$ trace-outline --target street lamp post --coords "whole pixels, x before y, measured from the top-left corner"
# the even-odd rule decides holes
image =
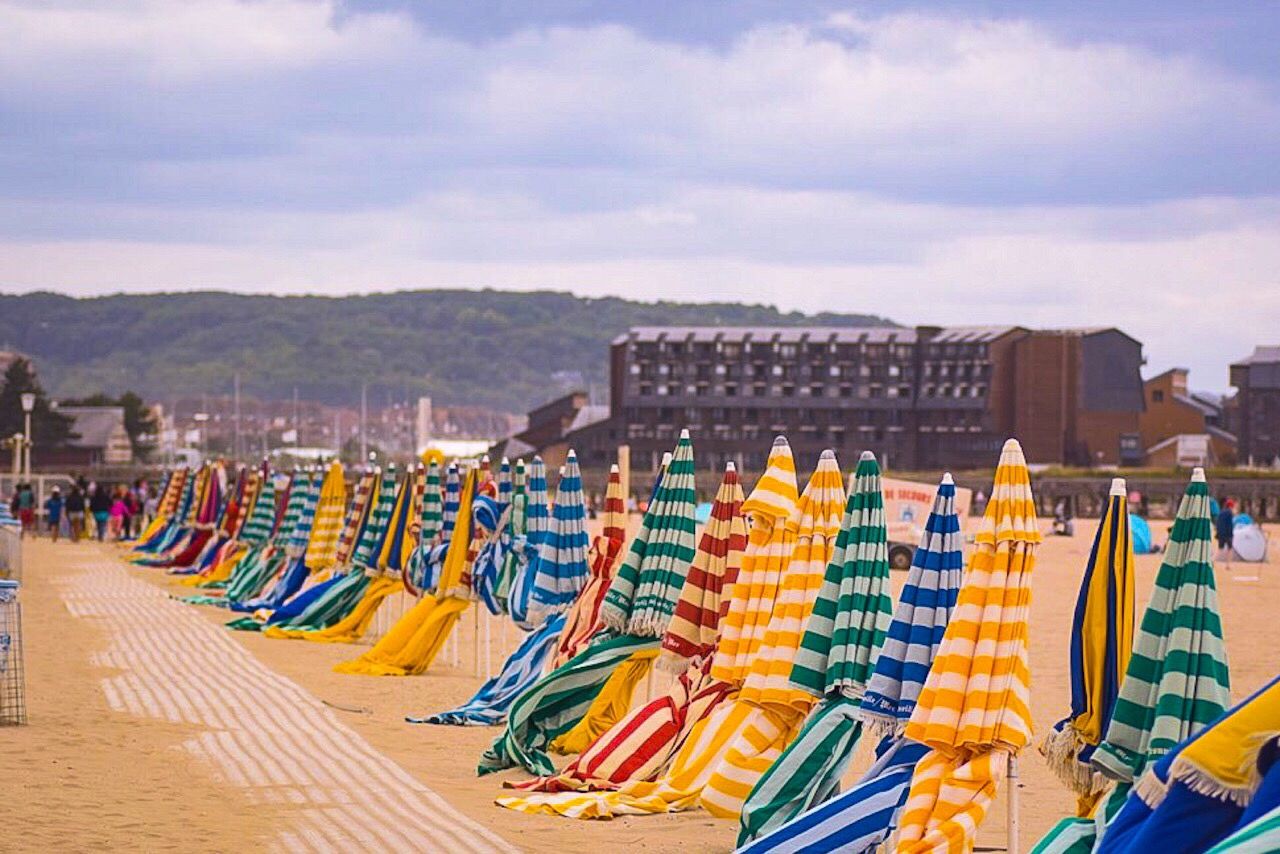
[[[20,395],[21,405],[24,413],[25,423],[24,435],[25,439],[25,455],[24,470],[25,476],[29,481],[31,473],[31,462],[32,432],[31,419],[36,399],[35,392],[25,392]]]

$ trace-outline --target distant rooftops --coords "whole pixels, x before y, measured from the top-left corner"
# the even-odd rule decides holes
[[[1251,365],[1274,364],[1280,363],[1280,346],[1260,346],[1256,347],[1251,355],[1234,363],[1236,365]]]
[[[894,327],[712,327],[664,326],[660,327],[634,327],[627,333],[617,337],[613,343],[617,344],[632,341],[643,343],[663,341],[690,341],[698,343],[761,341],[788,343],[799,343],[807,340],[825,343],[914,343],[917,334],[913,329]]]
[[[713,343],[718,342],[741,343],[749,341],[788,343],[816,342],[821,343],[839,343],[914,344],[923,337],[932,342],[943,343],[987,343],[1013,333],[1028,333],[1034,331],[1025,327],[1010,325],[968,326],[907,328],[903,327],[772,326],[768,327],[656,326],[633,327],[629,332],[614,339],[613,344],[671,342]],[[1041,334],[1067,335],[1085,337],[1106,332],[1122,332],[1114,327],[1091,327],[1033,330]]]

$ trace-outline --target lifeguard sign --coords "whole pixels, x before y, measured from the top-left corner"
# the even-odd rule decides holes
[[[938,485],[888,478],[882,478],[882,486],[884,495],[887,532],[889,543],[898,543],[915,547],[919,542],[933,505]],[[955,505],[963,530],[972,502],[972,489],[957,487]]]

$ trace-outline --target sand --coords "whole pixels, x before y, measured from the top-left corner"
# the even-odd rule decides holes
[[[62,596],[103,560],[117,560],[119,552],[108,545],[29,542],[23,595],[29,727],[0,730],[0,802],[19,838],[5,850],[251,850],[266,844],[296,817],[288,807],[263,803],[178,747],[201,728],[110,710],[101,681],[117,671],[94,663],[110,639],[93,619],[73,617]],[[468,612],[461,621],[460,666],[439,661],[429,674],[406,679],[338,675],[330,667],[367,648],[274,640],[250,633],[231,634],[260,663],[340,710],[335,713],[375,748],[468,817],[525,851],[729,851],[737,828],[700,812],[588,822],[521,814],[492,806],[502,779],[522,779],[520,772],[475,778],[475,760],[496,734],[494,729],[414,726],[404,722],[403,716],[447,709],[470,696],[483,679],[472,674],[473,616]],[[1081,570],[1092,540],[1092,524],[1082,520],[1075,538],[1047,538],[1039,554],[1032,613],[1033,708],[1038,738],[1067,711],[1069,693],[1067,655],[1070,621]],[[1280,608],[1280,549],[1273,549],[1269,564],[1219,567],[1218,584],[1232,673],[1233,697],[1242,698],[1276,674],[1273,625]],[[1021,755],[1022,847],[1024,851],[1075,803],[1032,748]],[[979,835],[979,847],[1004,848],[1004,801],[998,802]],[[1144,606],[1160,556],[1138,556],[1138,607]],[[131,575],[168,588],[166,578],[155,569],[129,568]],[[226,612],[210,608],[191,609],[213,624],[225,621]],[[500,630],[495,620],[493,667],[500,665]],[[867,764],[869,745],[861,747],[854,772]],[[1164,541],[1168,523],[1155,523],[1156,540]],[[1239,581],[1238,576],[1261,574],[1259,582]],[[508,647],[516,645],[515,631],[508,631]]]

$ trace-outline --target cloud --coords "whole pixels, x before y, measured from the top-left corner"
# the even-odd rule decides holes
[[[366,13],[305,0],[83,3],[0,2],[0,111],[7,133],[0,151],[0,289],[47,287],[80,292],[187,287],[339,292],[402,286],[556,287],[632,296],[766,300],[788,307],[867,310],[911,322],[1118,323],[1146,341],[1153,366],[1189,361],[1205,385],[1222,386],[1226,363],[1280,321],[1274,278],[1280,234],[1280,113],[1274,83],[1195,57],[1112,41],[1063,37],[1033,21],[899,13],[870,17],[849,12],[744,27],[719,42],[677,41],[622,24],[522,25],[491,38],[461,38],[393,8]]]

